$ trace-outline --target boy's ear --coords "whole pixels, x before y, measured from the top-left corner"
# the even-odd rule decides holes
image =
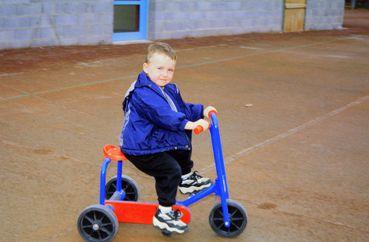
[[[143,71],[146,73],[148,73],[148,64],[145,62],[143,65]]]

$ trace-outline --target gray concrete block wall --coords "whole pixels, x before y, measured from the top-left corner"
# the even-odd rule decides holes
[[[338,29],[342,28],[343,21],[344,15],[344,8],[345,0],[307,0],[307,5],[305,23],[305,30],[321,30],[334,29]]]
[[[113,0],[0,0],[0,49],[9,48],[61,45],[75,45],[111,43],[113,32]],[[281,32],[283,24],[284,0],[161,0],[149,0],[149,12],[148,35],[151,40],[176,38],[239,34],[254,32]],[[342,27],[344,11],[344,0],[307,0],[305,30],[337,29]]]
[[[9,48],[61,45],[77,45],[107,43],[112,43],[113,19],[113,0],[47,0],[0,0],[0,49]]]
[[[149,39],[165,39],[174,38],[193,37],[217,35],[224,35],[239,34],[253,32],[281,32],[282,28],[284,0],[204,0],[200,1],[196,0],[173,0],[169,1],[163,0],[150,0],[149,29]]]

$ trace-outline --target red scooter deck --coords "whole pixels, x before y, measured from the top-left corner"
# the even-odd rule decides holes
[[[119,222],[132,223],[148,224],[152,224],[152,219],[155,214],[159,204],[151,203],[140,202],[120,201],[106,200],[105,203],[106,205],[110,205],[114,208],[114,212],[116,215]],[[187,224],[190,222],[191,215],[190,211],[187,207],[183,206],[176,205],[172,207],[175,210],[180,210],[183,216],[182,216],[181,220]]]

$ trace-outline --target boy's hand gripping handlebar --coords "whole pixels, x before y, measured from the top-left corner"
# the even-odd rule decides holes
[[[210,124],[210,122],[207,127],[204,127],[201,125],[196,126],[194,130],[194,133],[197,135],[201,133],[205,130],[209,128]],[[216,114],[217,116],[218,112],[214,109],[208,112],[208,118],[210,119],[212,114]]]
[[[211,113],[213,113],[218,114],[216,108],[212,106],[208,106],[203,110],[203,114],[205,118],[206,117],[210,119],[211,115]]]
[[[199,125],[194,129],[194,133],[197,135],[204,131],[204,128],[200,125]]]

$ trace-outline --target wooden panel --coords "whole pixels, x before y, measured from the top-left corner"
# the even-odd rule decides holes
[[[284,32],[299,32],[304,30],[305,14],[306,10],[306,0],[286,0],[285,2],[284,23]]]
[[[303,31],[304,29],[304,23],[305,13],[305,9],[285,9],[284,31],[285,32],[296,32]]]
[[[288,4],[293,3],[302,4],[306,4],[306,0],[285,0],[285,3]]]
[[[305,4],[301,3],[286,3],[285,6],[286,9],[303,9],[307,6]]]

